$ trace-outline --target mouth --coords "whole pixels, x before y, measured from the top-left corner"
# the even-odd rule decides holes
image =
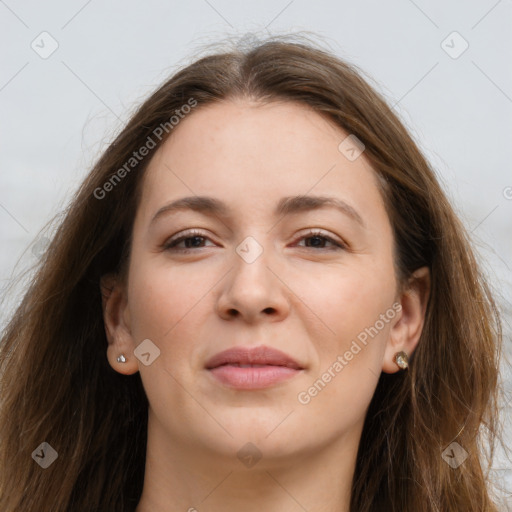
[[[206,363],[205,367],[217,381],[229,387],[239,389],[260,389],[272,386],[300,374],[304,368],[290,356],[276,349],[265,346],[261,346],[253,348],[235,347],[219,353],[214,356]]]

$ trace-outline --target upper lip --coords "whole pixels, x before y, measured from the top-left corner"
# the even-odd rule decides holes
[[[263,345],[254,348],[238,347],[233,347],[218,353],[208,360],[205,365],[208,370],[226,364],[257,364],[266,365],[283,366],[299,370],[303,368],[291,357],[285,353],[274,348]]]

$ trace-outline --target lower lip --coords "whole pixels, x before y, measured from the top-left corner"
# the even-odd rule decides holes
[[[269,387],[280,382],[287,380],[299,374],[301,370],[280,366],[246,367],[240,367],[228,365],[224,365],[209,370],[214,377],[224,384],[239,389],[259,389]]]

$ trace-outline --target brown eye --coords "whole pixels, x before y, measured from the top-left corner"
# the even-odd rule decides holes
[[[163,250],[172,250],[184,252],[189,252],[190,249],[199,248],[205,247],[202,244],[209,239],[200,232],[196,231],[190,231],[192,232],[185,233],[177,237],[170,240],[163,245]],[[185,247],[179,247],[177,246],[183,242],[185,243]]]
[[[199,249],[205,247],[204,245],[209,238],[205,236],[200,232],[196,231],[192,231],[171,239],[163,245],[163,249],[187,253],[194,249]],[[305,247],[309,249],[330,250],[346,249],[346,245],[319,231],[315,231],[313,230],[300,238],[300,241],[304,240],[306,243]],[[178,247],[178,245],[184,243],[184,247]],[[332,245],[326,247],[326,243]]]
[[[310,231],[307,235],[303,236],[300,240],[308,240],[312,241],[309,246],[306,245],[307,248],[314,248],[332,250],[342,249],[346,248],[344,244],[327,235],[320,231]],[[322,246],[326,243],[326,242],[331,244],[335,247],[332,248]]]

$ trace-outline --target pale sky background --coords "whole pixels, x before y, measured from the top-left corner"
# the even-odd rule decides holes
[[[433,1],[419,0],[362,1],[328,0],[266,0],[247,2],[228,0],[193,0],[186,2],[70,0],[46,1],[0,0],[0,148],[0,289],[5,290],[11,279],[37,260],[38,232],[51,217],[63,209],[95,160],[141,101],[174,71],[193,60],[206,44],[252,32],[256,37],[302,31],[318,35],[318,41],[341,57],[355,64],[373,78],[422,147],[476,243],[484,265],[491,278],[504,311],[506,343],[510,354],[512,283],[512,54],[512,0]],[[512,405],[512,372],[507,368],[508,403],[502,418],[510,424]],[[503,478],[511,462],[496,462],[496,477]],[[5,304],[1,317],[7,316],[12,297]],[[512,471],[508,472],[506,487],[512,490]]]

